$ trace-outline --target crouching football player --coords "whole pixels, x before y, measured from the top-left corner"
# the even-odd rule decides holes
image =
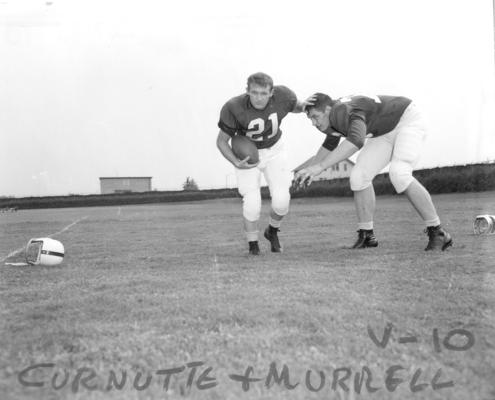
[[[426,131],[425,123],[421,114],[411,100],[405,97],[387,96],[352,96],[342,98],[336,101],[325,94],[318,93],[311,97],[313,104],[306,107],[307,116],[316,128],[328,136],[314,158],[310,159],[299,167],[296,173],[296,181],[310,183],[314,177],[326,169],[346,159],[361,149],[350,177],[350,185],[353,192],[358,221],[358,238],[352,248],[376,247],[378,243],[373,231],[373,219],[375,208],[375,195],[372,180],[381,170],[389,164],[389,177],[397,193],[404,193],[425,223],[429,240],[425,250],[444,250],[453,244],[451,236],[440,224],[440,220],[430,195],[423,185],[413,177],[412,172],[420,156],[421,148]],[[346,138],[339,144],[341,136]],[[365,136],[371,137],[365,142]]]

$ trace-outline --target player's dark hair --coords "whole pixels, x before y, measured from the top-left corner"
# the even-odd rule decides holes
[[[335,104],[335,100],[334,100],[329,96],[323,93],[316,93],[312,96],[315,100],[313,101],[313,105],[310,105],[306,106],[306,112],[308,112],[312,109],[315,109],[319,111],[325,111],[326,106],[330,106],[331,107]]]
[[[247,80],[247,86],[249,90],[250,84],[255,84],[263,87],[268,86],[271,90],[273,87],[273,79],[268,75],[262,72],[258,72],[249,76]]]

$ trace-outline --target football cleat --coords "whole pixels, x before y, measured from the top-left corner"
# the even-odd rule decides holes
[[[427,227],[424,233],[427,233],[429,240],[425,251],[434,250],[441,250],[443,251],[453,244],[452,236],[439,225],[434,227]]]
[[[258,241],[252,241],[250,242],[249,243],[249,254],[252,255],[259,255],[260,253],[259,244],[258,246]]]
[[[361,229],[357,231],[358,233],[358,238],[357,240],[351,248],[353,249],[357,249],[371,247],[376,247],[378,246],[378,242],[375,236],[374,235],[373,230],[365,230]]]
[[[280,230],[269,225],[265,230],[264,232],[264,236],[271,244],[271,251],[274,252],[278,253],[282,252],[282,248],[279,241],[278,237],[277,232],[281,231]]]

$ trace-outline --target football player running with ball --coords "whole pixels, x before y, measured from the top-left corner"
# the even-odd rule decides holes
[[[413,177],[412,172],[420,156],[422,143],[426,133],[426,127],[422,116],[412,101],[406,97],[384,96],[355,96],[345,97],[335,101],[325,94],[318,93],[310,97],[313,103],[306,108],[307,115],[315,127],[328,136],[314,158],[308,160],[300,166],[296,172],[296,182],[310,184],[313,178],[326,169],[346,159],[361,149],[350,176],[350,185],[353,192],[358,221],[358,238],[353,248],[377,247],[378,243],[373,231],[373,217],[375,209],[375,194],[372,181],[377,174],[390,163],[389,177],[397,193],[404,193],[424,222],[429,239],[425,250],[444,250],[452,245],[452,236],[441,227],[439,218],[430,195],[423,185]],[[341,136],[346,138],[339,144]],[[367,136],[371,138],[365,142]]]
[[[249,253],[253,255],[259,255],[258,235],[259,231],[258,222],[261,210],[261,174],[263,174],[268,184],[271,197],[271,209],[268,226],[264,232],[264,236],[271,243],[271,252],[281,252],[282,248],[277,234],[281,225],[281,221],[288,212],[289,208],[290,196],[289,190],[292,182],[292,174],[284,148],[280,126],[283,118],[290,112],[296,113],[304,111],[307,102],[299,102],[295,94],[285,86],[274,86],[272,78],[266,74],[259,72],[248,77],[246,93],[232,98],[222,107],[218,124],[220,129],[216,142],[218,148],[224,157],[235,166],[238,189],[243,199],[243,206],[244,228],[249,247]],[[249,156],[242,160],[238,159],[233,152],[229,140],[236,135],[242,135],[248,137],[255,143],[259,153],[259,163],[249,163]]]

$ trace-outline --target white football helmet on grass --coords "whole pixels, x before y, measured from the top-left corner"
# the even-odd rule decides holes
[[[64,247],[62,243],[54,239],[48,238],[35,238],[28,241],[26,249],[26,262],[31,265],[53,266],[62,263],[64,256]]]
[[[474,233],[478,235],[485,234],[495,234],[495,216],[493,215],[477,215],[474,221],[473,227]]]

